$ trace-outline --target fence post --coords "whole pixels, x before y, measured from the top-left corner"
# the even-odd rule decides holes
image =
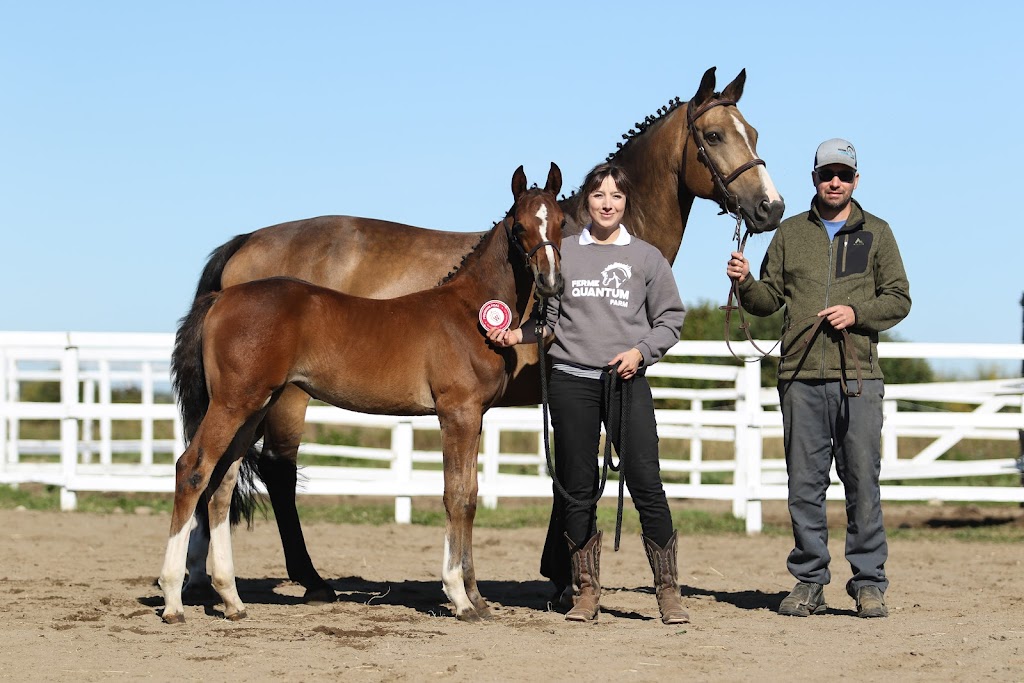
[[[0,348],[0,473],[4,473],[7,468],[9,448],[8,447],[8,429],[9,417],[7,412],[8,400],[7,370],[8,360],[5,352]]]
[[[71,346],[69,339],[69,344],[64,350],[61,362],[61,401],[63,408],[60,428],[61,440],[62,486],[60,493],[60,508],[64,511],[74,510],[77,505],[77,495],[72,487],[77,465],[79,428],[78,419],[79,387],[79,360],[77,347]]]
[[[404,483],[411,481],[412,475],[413,428],[411,420],[405,419],[396,423],[392,430],[392,436],[391,443],[393,455],[392,468],[395,482]],[[407,524],[411,522],[411,496],[397,496],[395,500],[395,523]]]
[[[499,469],[499,461],[500,441],[501,429],[493,422],[489,425],[485,422],[483,432],[483,480],[492,489],[496,486]],[[498,497],[495,493],[483,497],[483,506],[488,509],[496,509],[498,502]]]
[[[149,360],[141,363],[142,376],[141,401],[147,412],[141,420],[141,464],[145,467],[151,467],[153,463],[154,440],[154,424],[152,413],[154,402],[154,385],[152,364]]]
[[[898,403],[894,400],[883,400],[882,456],[882,460],[883,464],[895,464],[898,459],[898,438],[893,418],[898,413]]]
[[[702,482],[702,473],[700,467],[702,463],[702,439],[700,434],[702,426],[701,414],[703,409],[703,401],[698,398],[691,399],[691,410],[694,417],[694,422],[692,426],[693,432],[693,436],[690,442],[690,459],[691,463],[690,478],[690,484],[699,487]]]
[[[745,519],[747,511],[746,499],[747,473],[745,448],[747,444],[747,436],[749,420],[747,413],[749,409],[746,398],[746,388],[747,376],[742,368],[737,374],[735,385],[738,396],[735,403],[735,428],[734,447],[733,496],[732,513],[735,518]]]
[[[746,407],[745,418],[748,425],[745,436],[745,489],[746,504],[745,508],[746,530],[747,534],[759,534],[762,529],[762,504],[761,497],[763,450],[763,437],[761,423],[761,360],[744,363],[744,390]]]
[[[108,414],[100,418],[100,462],[107,467],[112,464],[112,420]],[[99,387],[99,402],[107,411],[112,403],[111,368],[109,360],[101,359],[98,364],[100,374]]]

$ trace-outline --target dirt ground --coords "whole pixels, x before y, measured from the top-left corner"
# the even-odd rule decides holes
[[[440,584],[443,530],[419,526],[308,525],[306,535],[315,563],[340,595],[338,603],[316,606],[300,603],[301,589],[287,580],[273,522],[260,521],[253,532],[237,531],[234,542],[238,585],[250,618],[236,623],[222,619],[219,606],[186,606],[186,624],[168,627],[158,617],[163,598],[153,583],[162,561],[169,518],[165,515],[99,515],[0,510],[0,679],[20,681],[191,680],[299,681],[337,679],[352,681],[541,681],[789,680],[1024,681],[1024,550],[1018,545],[893,539],[890,543],[889,619],[858,620],[843,587],[848,574],[839,538],[831,546],[835,579],[826,589],[829,613],[804,619],[779,617],[773,611],[793,583],[784,566],[790,540],[781,537],[697,536],[680,539],[681,584],[692,624],[669,627],[660,623],[640,539],[629,536],[615,554],[608,543],[602,558],[603,612],[597,625],[568,624],[547,606],[548,586],[536,572],[543,531],[476,529],[475,558],[481,589],[495,609],[496,619],[483,625],[462,624],[450,616]]]

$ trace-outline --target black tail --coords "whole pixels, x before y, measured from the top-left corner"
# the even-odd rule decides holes
[[[221,287],[221,276],[226,263],[248,240],[251,234],[238,235],[211,253],[199,281],[191,310],[179,321],[171,361],[172,381],[182,418],[184,440],[187,445],[193,438],[207,411],[209,403],[202,353],[204,320]],[[251,446],[244,457],[232,498],[230,519],[233,525],[244,519],[250,525],[258,503],[254,481],[258,451]],[[201,515],[206,509],[202,505],[197,510]]]

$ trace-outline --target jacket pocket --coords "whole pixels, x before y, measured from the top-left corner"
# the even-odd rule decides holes
[[[835,270],[835,277],[838,278],[865,273],[868,269],[873,238],[873,233],[861,230],[857,230],[850,233],[839,234],[838,240]]]

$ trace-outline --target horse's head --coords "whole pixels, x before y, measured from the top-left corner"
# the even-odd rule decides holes
[[[695,195],[718,202],[723,210],[742,217],[751,232],[758,233],[773,230],[779,226],[784,210],[784,203],[756,150],[757,131],[747,123],[737,106],[742,94],[746,76],[744,70],[719,93],[715,92],[715,67],[706,70],[696,94],[687,104],[687,136],[684,148],[684,182]]]
[[[560,269],[560,247],[565,218],[556,196],[561,188],[562,179],[559,167],[552,161],[545,187],[528,189],[526,176],[521,165],[515,172],[512,179],[512,190],[515,202],[506,221],[512,240],[519,246],[533,273],[536,289],[539,295],[549,297],[561,294],[564,284]]]

